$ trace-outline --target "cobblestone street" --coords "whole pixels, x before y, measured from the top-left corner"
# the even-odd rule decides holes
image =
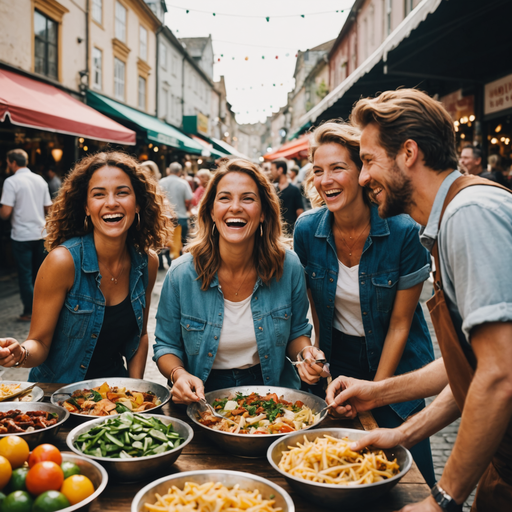
[[[7,337],[14,337],[21,341],[27,338],[29,330],[29,324],[20,323],[15,321],[23,309],[19,298],[17,281],[15,277],[6,277],[0,284],[0,315],[1,335]],[[436,478],[440,477],[451,451],[456,438],[459,426],[458,420],[430,438],[431,442]],[[154,341],[155,317],[162,284],[165,275],[165,271],[160,271],[157,280],[153,294],[148,327],[149,335],[149,348],[147,368],[144,378],[166,385],[166,379],[161,375],[152,359],[152,345]],[[423,290],[421,301],[434,344],[436,357],[440,357],[440,353],[425,302],[430,296],[433,289],[427,280]],[[0,379],[7,380],[27,380],[28,370],[22,369],[8,370],[0,369]],[[469,512],[474,496],[474,492],[467,502],[464,510]],[[429,403],[433,400],[429,399]]]

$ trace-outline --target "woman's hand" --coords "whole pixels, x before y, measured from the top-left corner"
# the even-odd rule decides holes
[[[202,398],[204,398],[204,386],[202,380],[192,375],[184,370],[183,369],[175,380],[172,389],[172,401],[178,404],[185,404],[187,405],[194,402],[198,402]]]
[[[17,340],[13,338],[0,338],[0,366],[7,367],[13,367],[21,359],[22,355],[22,351],[21,346]]]
[[[298,370],[301,380],[309,384],[314,384],[322,377],[327,377],[330,373],[325,371],[322,364],[314,364],[314,361],[318,359],[325,359],[325,354],[314,346],[305,347],[302,352],[303,363],[296,366]]]

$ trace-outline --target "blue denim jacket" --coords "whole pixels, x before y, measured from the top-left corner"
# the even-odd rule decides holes
[[[74,283],[67,295],[57,323],[48,357],[45,362],[30,371],[29,382],[47,382],[70,383],[84,380],[91,359],[102,327],[105,309],[105,299],[100,289],[101,277],[92,233],[82,237],[75,237],[63,243],[73,257],[75,272]],[[137,351],[143,326],[143,311],[147,302],[145,294],[148,283],[148,255],[138,253],[133,246],[129,245],[131,263],[129,287],[131,300],[138,326],[138,334],[126,342],[123,354],[129,361]]]
[[[224,308],[224,297],[216,275],[208,290],[202,292],[191,254],[186,254],[173,262],[163,284],[157,314],[154,351],[154,362],[166,354],[173,354],[181,359],[189,372],[206,382],[216,356],[223,322]],[[300,381],[294,368],[286,359],[286,350],[289,342],[303,335],[310,337],[312,328],[307,319],[308,303],[303,269],[297,256],[291,251],[286,251],[283,274],[278,282],[274,278],[265,286],[259,277],[255,284],[251,301],[254,328],[264,384],[299,389]]]
[[[387,219],[380,219],[377,208],[374,204],[371,208],[371,224],[370,233],[365,243],[359,266],[359,281],[361,309],[367,349],[369,368],[373,371],[377,370],[389,324],[397,290],[407,289],[427,279],[430,269],[429,253],[421,246],[418,235],[419,227],[408,215],[401,215]],[[306,271],[307,285],[311,292],[320,324],[320,346],[329,361],[331,354],[332,331],[338,272],[338,262],[334,237],[332,232],[333,214],[325,207],[304,212],[296,222],[294,234],[294,248]],[[395,374],[403,374],[422,367],[434,359],[433,347],[421,307],[418,303],[414,314],[408,340]],[[404,419],[424,401],[418,400],[391,406]]]

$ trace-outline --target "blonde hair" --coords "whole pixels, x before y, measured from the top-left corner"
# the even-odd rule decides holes
[[[156,180],[160,180],[162,176],[159,169],[157,164],[154,161],[148,160],[146,161],[145,161],[141,164],[143,167],[147,167],[151,171],[153,175]]]
[[[360,171],[362,167],[362,162],[359,155],[360,149],[360,135],[361,133],[359,129],[340,120],[331,120],[323,124],[316,128],[310,141],[309,150],[309,161],[313,163],[315,153],[322,144],[333,143],[338,144],[346,148],[349,153],[350,158]],[[324,205],[325,203],[316,189],[314,185],[314,179],[313,166],[308,171],[305,179],[303,183],[305,193],[310,200],[313,207],[318,207]],[[366,202],[370,202],[365,192],[364,197]]]
[[[197,172],[196,177],[203,177],[207,178],[207,183],[209,182],[212,176],[212,173],[207,169],[202,169]]]
[[[218,232],[213,233],[214,222],[211,216],[219,182],[226,175],[234,172],[246,174],[256,183],[261,202],[264,220],[261,226],[262,237],[259,230],[255,233],[254,262],[259,278],[267,285],[275,277],[277,281],[282,276],[286,251],[286,240],[283,235],[280,214],[280,203],[275,189],[266,176],[256,165],[249,161],[239,158],[233,159],[221,159],[217,169],[209,183],[199,206],[195,232],[185,250],[193,255],[195,269],[198,275],[198,279],[202,280],[201,289],[205,292],[209,287],[221,264],[218,239]]]

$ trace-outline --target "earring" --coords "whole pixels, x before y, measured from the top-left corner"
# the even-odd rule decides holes
[[[84,219],[84,230],[86,233],[89,229],[88,216],[86,215]]]
[[[263,232],[262,223],[260,223],[260,237],[263,237]]]
[[[217,224],[213,223],[212,230],[212,236],[214,236],[215,235],[216,225]]]
[[[137,217],[137,221],[136,228],[138,230],[140,230],[140,216],[139,212],[136,212]]]

